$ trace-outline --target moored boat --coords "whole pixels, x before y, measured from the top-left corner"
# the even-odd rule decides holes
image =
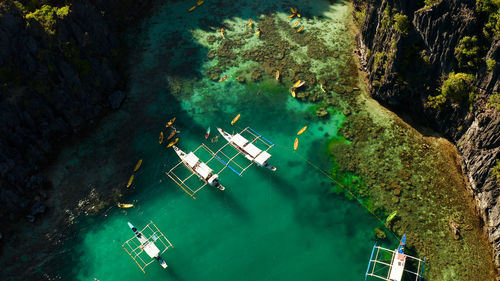
[[[134,179],[134,175],[130,175],[132,176],[130,177],[126,187],[129,188],[131,186]]]
[[[297,132],[297,135],[301,135],[303,133],[307,130],[308,126],[304,126],[302,129]]]
[[[128,224],[132,231],[135,233],[136,237],[139,241],[141,243],[142,249],[147,255],[154,259],[158,261],[163,268],[167,268],[167,264],[166,263],[160,256],[160,249],[155,245],[155,241],[151,241],[140,232],[129,222],[128,223]]]
[[[134,206],[134,204],[122,203],[117,203],[117,206],[120,208],[130,208]]]
[[[176,128],[171,128],[173,129],[167,138],[167,140],[169,140],[173,138],[177,132],[175,129]]]
[[[200,159],[192,152],[186,153],[180,149],[176,146],[172,146],[174,150],[181,160],[184,165],[193,173],[199,177],[199,179],[210,185],[215,187],[221,190],[225,190],[225,187],[219,183],[219,178],[218,174],[213,173],[213,170],[205,163],[200,161]]]
[[[177,117],[173,117],[173,118],[169,120],[166,124],[166,126],[167,128],[173,124],[175,122],[176,118]]]
[[[210,135],[211,129],[210,125],[207,130],[205,135],[205,139],[208,139]]]
[[[299,141],[297,137],[294,142],[294,150],[297,150],[298,148]]]
[[[247,159],[255,163],[259,166],[264,167],[273,171],[276,171],[276,167],[271,166],[267,161],[272,157],[267,151],[263,151],[255,146],[252,142],[250,142],[245,138],[239,134],[232,135],[220,128],[217,128],[220,133],[228,142],[232,146],[236,149],[240,151]]]
[[[175,145],[179,140],[179,138],[176,138],[176,139],[168,144],[167,147],[171,147]]]
[[[162,144],[164,137],[163,131],[161,131],[159,137],[159,144]]]
[[[239,119],[241,115],[239,114],[236,116],[235,116],[231,122],[231,125],[234,125]]]
[[[143,160],[141,158],[136,165],[134,169],[134,172],[137,172],[140,168],[142,164]]]

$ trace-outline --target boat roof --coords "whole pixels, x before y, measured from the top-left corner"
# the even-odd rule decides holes
[[[192,152],[190,152],[190,153],[186,155],[184,159],[188,165],[192,168],[199,160],[199,158]]]
[[[405,260],[404,258],[402,259],[399,258],[399,255],[403,255],[404,257],[404,254],[400,254],[398,253],[397,252],[396,257],[393,258],[392,267],[391,265],[389,280],[391,280],[400,281],[402,278],[405,266]]]
[[[256,158],[262,151],[253,144],[251,143],[249,143],[244,147],[243,148],[248,154],[254,158]]]
[[[253,160],[260,165],[264,165],[264,164],[271,156],[268,152],[264,151],[263,151]]]
[[[208,167],[209,166],[202,162],[196,167],[195,171],[201,176],[205,179],[207,179],[208,175],[212,172],[212,169]]]
[[[160,250],[158,248],[154,243],[150,242],[143,244],[143,248],[146,253],[152,258],[153,258],[159,255]]]
[[[232,137],[232,141],[238,146],[242,147],[249,142],[248,141],[248,140],[240,135],[241,134],[236,134]]]

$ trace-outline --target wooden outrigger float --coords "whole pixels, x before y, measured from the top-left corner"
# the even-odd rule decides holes
[[[422,260],[404,253],[404,248],[406,240],[406,234],[404,234],[397,249],[393,250],[388,249],[375,245],[373,247],[371,255],[365,275],[365,281],[369,276],[388,281],[402,281],[404,276],[406,281],[414,280],[418,281],[422,280],[425,264],[425,258]]]
[[[169,248],[173,246],[163,233],[159,230],[155,224],[152,221],[144,227],[140,232],[129,221],[128,224],[135,235],[124,243],[122,246],[125,250],[141,269],[145,273],[145,268],[156,260],[158,261],[163,268],[167,268],[167,265],[160,255],[164,253]]]
[[[204,144],[201,144],[196,150],[186,153],[175,146],[173,146],[174,150],[181,160],[181,161],[166,173],[172,180],[194,199],[196,199],[194,195],[196,193],[208,184],[217,188],[223,191],[225,187],[219,183],[219,174],[229,165],[225,165],[216,173],[214,173],[213,169],[208,166],[213,159],[218,158],[214,152]],[[204,149],[211,155],[209,161],[202,162],[199,157],[195,155],[200,149]],[[196,176],[203,182],[201,186],[195,188],[191,187],[186,182],[194,176]],[[179,168],[184,166],[191,172],[186,178],[182,178],[174,172]]]
[[[276,171],[276,167],[270,165],[267,161],[271,158],[271,154],[267,153],[269,149],[275,145],[251,128],[247,127],[239,133],[232,135],[220,128],[217,129],[223,137],[229,142],[218,151],[220,151],[229,144],[237,150],[241,154],[246,158],[252,162],[244,168],[235,163],[240,169],[241,167],[241,172],[236,172],[240,177],[242,173],[254,163],[259,166],[264,167],[273,171]],[[268,147],[264,150],[260,149],[253,144],[259,141]],[[252,139],[249,140],[241,135],[245,133],[249,134]],[[238,154],[229,159],[230,161],[234,159]]]

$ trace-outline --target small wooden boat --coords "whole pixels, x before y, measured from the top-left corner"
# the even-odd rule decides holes
[[[292,14],[288,16],[288,18],[292,18],[297,14]]]
[[[293,84],[292,88],[296,88],[300,86],[299,85],[303,82],[300,80],[299,80]]]
[[[290,89],[290,92],[293,98],[297,97],[296,96],[295,90],[294,89]]]
[[[190,12],[194,11],[197,6],[193,6],[187,10],[189,11]]]
[[[250,19],[248,25],[250,27],[254,26],[253,25],[253,21],[254,20]]]
[[[223,76],[225,77],[219,78],[221,79],[217,82],[222,82],[226,80],[228,77],[228,75]]]
[[[141,158],[136,165],[134,169],[134,172],[137,172],[140,168],[142,164],[143,160]]]
[[[205,139],[208,139],[210,135],[211,127],[208,127],[208,128],[205,135]]]
[[[321,84],[320,85],[320,89],[324,92],[326,93],[327,92],[325,87]]]
[[[259,36],[261,35],[261,32],[260,28],[257,28],[256,35]]]
[[[295,28],[299,25],[299,21],[297,21],[293,24],[293,28]]]
[[[301,135],[303,133],[307,130],[308,126],[304,126],[302,129],[297,132],[297,135]]]
[[[239,120],[241,115],[239,114],[236,116],[235,116],[231,122],[231,125],[233,125]]]
[[[301,16],[301,15],[302,14],[298,13],[296,14],[299,19]]]
[[[167,147],[171,147],[176,144],[179,140],[179,138],[176,138],[176,139],[168,144]]]
[[[163,131],[161,131],[159,137],[159,144],[162,144],[164,137]]]
[[[294,14],[296,14],[298,11],[296,8],[290,7],[291,12]]]
[[[175,129],[173,129],[167,138],[167,140],[169,140],[173,138],[177,132]]]
[[[130,175],[132,176],[130,177],[126,187],[129,188],[131,186],[134,179],[134,175]]]
[[[196,4],[197,6],[201,6],[204,2],[204,0],[198,0]]]
[[[297,150],[299,142],[298,138],[296,138],[294,142],[294,150]]]
[[[176,118],[177,117],[173,117],[173,118],[169,120],[170,121],[166,123],[166,127],[168,128],[170,126],[175,122]]]
[[[275,79],[279,81],[280,76],[280,72],[281,71],[277,70],[275,75]]]
[[[130,208],[134,206],[134,204],[121,203],[117,203],[117,206],[120,208]]]
[[[222,28],[221,27],[220,32],[223,38],[224,36],[225,38],[225,30],[226,29]]]
[[[300,33],[304,28],[302,25],[298,30],[297,28],[297,32]]]

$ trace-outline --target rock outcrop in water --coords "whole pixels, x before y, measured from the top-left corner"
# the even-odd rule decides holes
[[[500,193],[499,183],[495,180],[492,170],[500,156],[500,112],[488,106],[487,101],[495,93],[499,91],[500,83],[499,77],[500,67],[493,65],[493,70],[485,61],[500,62],[500,42],[499,38],[485,39],[483,33],[483,27],[486,21],[485,16],[477,11],[476,0],[461,1],[457,0],[427,1],[429,6],[423,7],[424,3],[417,1],[387,0],[389,1],[354,1],[358,19],[362,20],[360,33],[357,38],[361,63],[368,76],[372,96],[395,111],[408,113],[414,120],[441,133],[457,145],[470,186],[470,190],[477,204],[479,213],[485,224],[484,228],[493,246],[496,265],[500,268],[500,206],[498,200]],[[438,109],[428,105],[428,95],[435,96],[441,85],[444,77],[453,72],[468,72],[474,74],[475,100],[470,103],[447,102]],[[479,60],[476,65],[460,66],[455,53],[456,48],[464,37],[475,35],[480,39]],[[407,26],[402,26],[403,21],[397,21],[405,16],[407,20]]]
[[[41,169],[63,139],[80,131],[97,119],[107,110],[118,108],[125,97],[121,90],[125,87],[124,77],[120,70],[121,57],[124,53],[118,35],[118,31],[140,15],[149,5],[150,1],[75,1],[0,1],[0,121],[0,206],[0,224],[7,225],[11,222],[25,218],[33,222],[38,214],[45,212],[46,207],[43,202],[46,197],[47,182],[42,174]]]

